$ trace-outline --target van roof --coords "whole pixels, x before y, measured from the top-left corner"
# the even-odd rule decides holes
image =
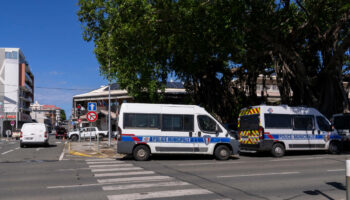
[[[285,114],[292,114],[309,115],[307,114],[314,115],[323,115],[316,109],[311,107],[307,107],[303,106],[293,107],[286,105],[275,106],[263,105],[257,105],[259,106],[254,106],[247,108],[241,109],[244,110],[245,110],[253,108],[260,108],[260,113],[266,113]]]
[[[205,114],[207,113],[204,108],[201,107],[196,105],[190,105],[170,104],[160,104],[140,103],[123,103],[121,109],[121,113],[125,109],[127,109],[127,112],[134,113],[170,113],[177,114],[175,113],[183,114],[187,114],[200,113]]]

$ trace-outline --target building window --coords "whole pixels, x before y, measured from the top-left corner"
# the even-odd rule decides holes
[[[10,52],[5,52],[5,58],[8,59],[18,59],[18,52],[14,51]]]

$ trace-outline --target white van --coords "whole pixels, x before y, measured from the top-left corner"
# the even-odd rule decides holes
[[[288,151],[297,150],[328,150],[332,153],[336,153],[339,151],[340,137],[335,130],[333,131],[330,123],[320,112],[313,108],[303,107],[275,106],[271,106],[261,105],[243,109],[241,110],[238,121],[238,128],[240,140],[240,146],[241,150],[256,151],[270,151],[274,157],[280,157],[284,155],[286,150]]]
[[[336,114],[332,116],[332,123],[335,129],[342,138],[342,148],[345,150],[349,150],[350,146],[350,113],[343,113],[341,114]]]
[[[44,123],[24,123],[21,130],[20,142],[20,146],[21,148],[25,146],[25,145],[36,144],[41,144],[47,146],[49,145],[48,132],[47,128]]]
[[[232,155],[238,153],[239,143],[228,131],[203,108],[193,105],[150,104],[127,103],[123,103],[120,110],[118,126],[119,135],[117,143],[117,152],[121,154],[132,154],[136,160],[147,160],[151,154],[206,154],[213,155],[219,160],[226,160]]]

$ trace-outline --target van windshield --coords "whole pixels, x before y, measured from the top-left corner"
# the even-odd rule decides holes
[[[258,130],[259,128],[259,115],[244,115],[246,116],[241,116],[240,119],[240,130]]]
[[[350,129],[350,115],[346,115],[344,116],[340,116],[334,117],[334,127],[338,130],[346,129]]]

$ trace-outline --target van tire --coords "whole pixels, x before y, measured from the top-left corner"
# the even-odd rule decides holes
[[[72,135],[71,137],[71,141],[78,141],[79,137],[76,135]]]
[[[228,160],[230,156],[230,150],[227,146],[223,145],[219,145],[215,150],[214,155],[217,160]]]
[[[336,142],[332,142],[329,144],[329,148],[328,150],[330,154],[339,154],[340,152],[340,147],[338,143]]]
[[[149,159],[150,155],[150,151],[148,147],[144,145],[140,145],[136,147],[135,147],[133,151],[133,156],[135,160],[140,161],[147,161]]]
[[[271,153],[274,157],[283,157],[285,153],[285,149],[284,145],[283,145],[280,143],[276,143],[272,146]]]

